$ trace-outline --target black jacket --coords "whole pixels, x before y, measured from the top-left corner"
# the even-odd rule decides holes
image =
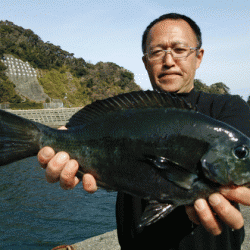
[[[194,226],[188,218],[184,207],[179,207],[165,218],[151,225],[146,227],[141,231],[136,228],[138,224],[142,213],[146,205],[146,201],[140,199],[123,193],[119,192],[117,197],[116,212],[118,237],[122,250],[141,249],[153,247],[156,249],[167,249],[190,250],[239,250],[244,238],[244,229],[236,230],[230,229],[227,225],[223,224],[223,230],[222,234],[218,236],[214,236],[206,231],[202,226]],[[189,94],[179,94],[185,99],[194,106],[196,106],[197,111],[221,121],[225,122],[233,126],[245,134],[250,137],[250,113],[249,106],[238,96],[209,94],[192,90]]]

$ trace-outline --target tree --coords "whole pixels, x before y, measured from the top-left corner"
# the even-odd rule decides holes
[[[195,88],[197,91],[201,91],[209,93],[218,94],[229,94],[230,92],[230,88],[225,85],[225,84],[221,82],[215,83],[210,86],[208,86],[200,80],[196,79],[195,78],[194,83]]]
[[[224,84],[225,83],[219,82],[218,83],[212,84],[210,87],[210,89],[211,93],[222,94],[229,94],[230,90],[231,89]]]
[[[194,86],[197,91],[200,91],[209,92],[209,87],[204,83],[202,81],[198,79],[194,79]]]

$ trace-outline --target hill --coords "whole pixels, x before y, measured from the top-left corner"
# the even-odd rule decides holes
[[[75,58],[73,53],[62,50],[60,47],[49,42],[43,42],[42,39],[31,30],[22,28],[9,21],[0,21],[0,57],[2,60],[0,62],[0,103],[10,103],[11,108],[41,108],[43,103],[51,104],[59,99],[66,107],[83,106],[97,99],[102,99],[122,93],[141,89],[135,82],[133,73],[111,62],[99,62],[95,65],[87,62],[82,58]],[[14,72],[13,65],[7,64],[5,59],[9,57],[13,60],[19,60],[20,65],[29,64],[36,76],[32,75],[32,80],[30,74],[25,71],[17,71],[17,65]],[[36,84],[36,81],[42,88],[40,99],[34,94],[31,94],[32,91],[39,88]],[[25,69],[20,66],[20,70]],[[26,87],[20,86],[26,84]]]

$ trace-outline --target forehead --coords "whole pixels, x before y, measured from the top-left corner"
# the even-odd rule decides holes
[[[173,43],[183,43],[190,46],[196,46],[197,44],[197,39],[195,33],[188,23],[186,21],[182,20],[177,20],[167,19],[155,24],[150,30],[148,34],[146,45],[152,47],[152,46],[163,45],[170,45]]]

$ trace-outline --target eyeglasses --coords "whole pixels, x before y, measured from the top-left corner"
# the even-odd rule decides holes
[[[149,60],[152,61],[156,61],[161,60],[168,54],[166,53],[171,53],[173,57],[173,58],[178,59],[186,58],[192,53],[198,49],[198,47],[193,47],[181,45],[178,45],[168,50],[158,49],[153,49],[148,53],[143,54],[146,55],[147,55]]]

